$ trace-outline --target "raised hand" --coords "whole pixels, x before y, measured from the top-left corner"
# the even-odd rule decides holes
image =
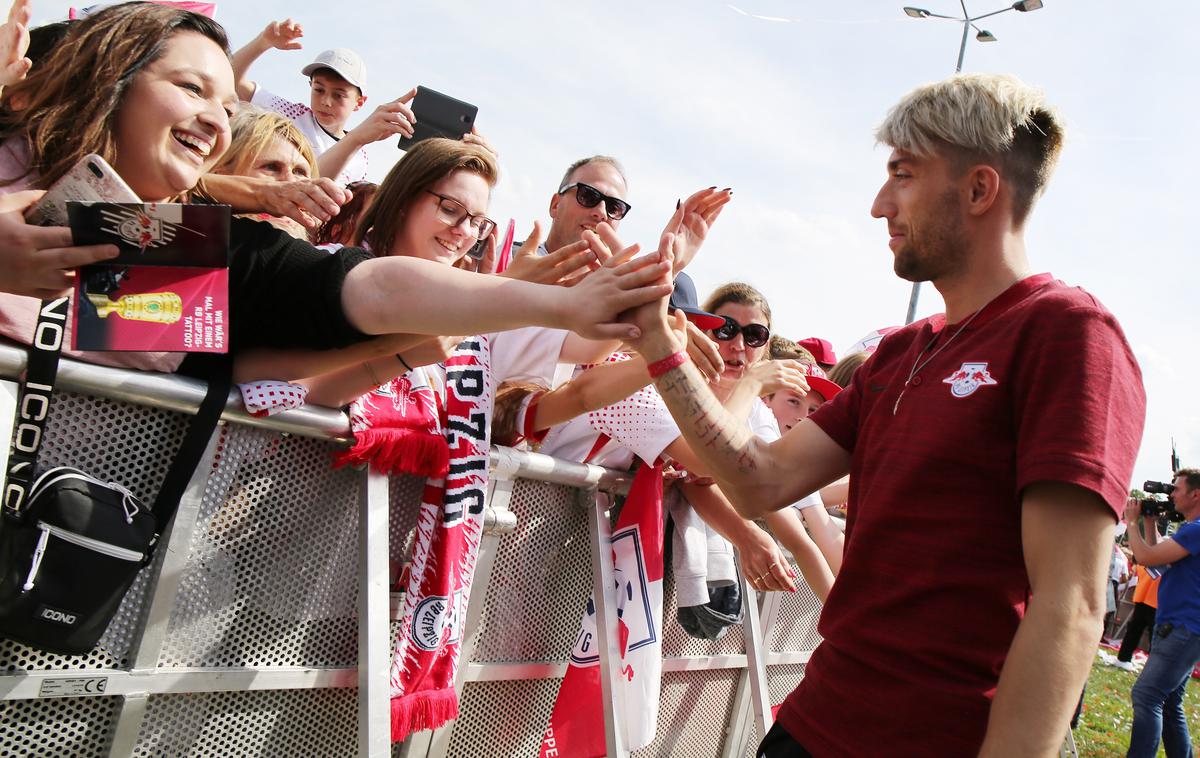
[[[779,391],[789,391],[802,396],[807,395],[810,389],[806,379],[807,373],[799,361],[791,359],[761,361],[747,368],[743,381],[751,381],[758,385],[757,395],[764,396]]]
[[[412,136],[416,118],[409,104],[416,95],[416,87],[398,98],[381,105],[362,123],[349,132],[347,136],[354,144],[365,145],[382,140],[394,135]]]
[[[716,343],[698,327],[687,319],[682,311],[675,311],[677,337],[682,342],[686,341],[688,356],[709,382],[719,381],[724,368],[724,364]],[[680,339],[678,333],[678,323],[681,319],[683,321],[684,333]]]
[[[300,40],[303,36],[303,30],[300,24],[289,18],[282,21],[276,21],[269,23],[259,35],[260,41],[266,46],[281,50],[294,50],[303,48]]]
[[[653,255],[645,256],[668,266],[667,286],[657,298],[644,301],[636,307],[621,315],[621,320],[636,327],[637,335],[627,338],[641,352],[640,346],[648,340],[657,338],[671,340],[670,329],[670,318],[667,311],[669,298],[673,287],[673,251],[675,235],[665,232],[660,238],[658,250]],[[664,357],[661,355],[647,356],[647,360]],[[682,344],[675,349],[682,349]]]
[[[471,130],[463,136],[462,141],[468,143],[477,145],[492,154],[493,158],[499,159],[499,153],[484,136],[477,129],[473,124]]]
[[[572,291],[571,308],[565,315],[570,329],[589,339],[611,339],[638,340],[642,335],[636,325],[631,325],[625,314],[636,314],[643,308],[666,300],[672,290],[669,252],[664,256],[656,253],[636,258],[637,245],[609,258],[600,268],[584,278]],[[668,328],[664,320],[663,329]]]
[[[541,284],[561,284],[567,286],[575,284],[587,273],[593,269],[596,257],[586,241],[575,242],[543,256],[537,253],[541,238],[541,226],[535,220],[533,229],[522,246],[514,253],[509,266],[500,276]]]
[[[693,260],[724,207],[732,199],[732,189],[719,190],[714,187],[700,190],[679,205],[664,229],[664,233],[671,233],[675,235],[674,250],[675,259],[673,272],[677,273],[682,270]]]
[[[6,22],[0,26],[0,87],[12,85],[22,80],[31,68],[32,62],[26,55],[30,41],[28,29],[32,14],[32,0],[15,0],[10,10]]]

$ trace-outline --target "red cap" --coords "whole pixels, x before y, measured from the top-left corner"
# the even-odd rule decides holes
[[[829,341],[819,338],[811,337],[800,341],[796,344],[806,349],[812,354],[818,363],[832,365],[837,363],[837,358],[832,345]]]
[[[805,371],[807,375],[806,379],[811,391],[817,392],[827,401],[831,400],[843,389],[838,385],[827,378],[825,372],[817,364],[801,363],[801,367]]]

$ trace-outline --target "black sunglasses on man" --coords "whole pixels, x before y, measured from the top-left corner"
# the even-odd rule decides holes
[[[590,185],[581,182],[576,182],[563,187],[557,192],[560,196],[574,188],[576,192],[576,199],[580,206],[587,208],[593,208],[603,201],[608,217],[614,220],[621,220],[631,209],[631,205],[624,200],[606,195]]]

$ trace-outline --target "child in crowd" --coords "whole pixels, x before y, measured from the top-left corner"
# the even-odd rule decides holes
[[[347,132],[346,125],[351,115],[365,105],[366,66],[361,57],[351,49],[339,48],[323,51],[301,71],[310,80],[310,106],[289,101],[265,90],[248,77],[250,66],[269,49],[294,50],[301,48],[302,26],[290,19],[270,23],[250,42],[231,56],[239,99],[280,113],[292,119],[312,144],[317,154],[322,175],[332,177],[341,185],[367,180],[368,160],[364,146],[394,135],[411,136],[415,118],[408,104],[416,94],[414,89],[397,99],[379,106],[362,124]]]
[[[825,509],[824,494],[840,493],[841,487],[835,484],[825,491],[811,494],[791,506],[769,514],[765,520],[775,536],[792,554],[814,593],[824,601],[840,568],[844,537],[841,530],[832,521]],[[764,397],[765,402],[777,421],[779,434],[785,434],[838,393],[841,388],[827,378],[808,350],[789,340],[778,335],[772,338],[770,357],[772,361],[795,361],[804,373],[809,390],[806,394],[781,389]]]
[[[863,365],[870,356],[872,352],[860,351],[846,355],[833,366],[827,373],[828,379],[843,388],[848,386],[858,368]]]

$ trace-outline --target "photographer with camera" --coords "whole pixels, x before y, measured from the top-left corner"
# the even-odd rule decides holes
[[[1161,736],[1167,758],[1182,758],[1193,754],[1182,702],[1186,686],[1194,667],[1200,660],[1200,469],[1186,468],[1176,471],[1172,486],[1148,481],[1144,486],[1145,491],[1169,493],[1171,503],[1184,522],[1171,538],[1160,541],[1157,522],[1160,509],[1152,501],[1131,499],[1127,504],[1125,516],[1129,524],[1129,544],[1138,563],[1163,570],[1159,588],[1157,619],[1150,656],[1132,691],[1134,715],[1128,758],[1153,757],[1157,752]]]

